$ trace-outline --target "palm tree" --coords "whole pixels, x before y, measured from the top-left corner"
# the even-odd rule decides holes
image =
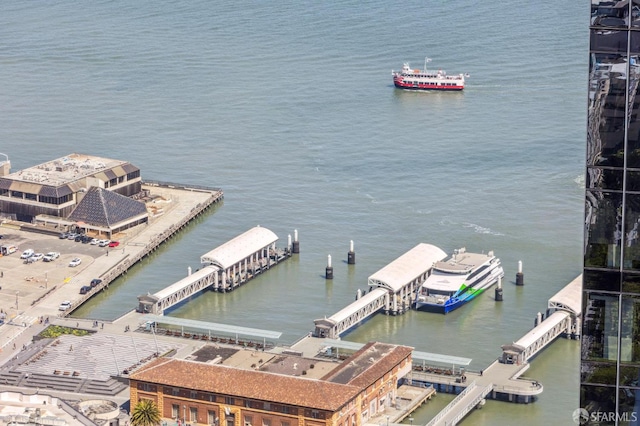
[[[155,426],[160,424],[161,419],[159,410],[156,404],[151,400],[141,399],[133,409],[131,417],[131,426]]]

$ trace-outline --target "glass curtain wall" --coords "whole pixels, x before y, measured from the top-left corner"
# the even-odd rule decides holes
[[[585,424],[640,425],[640,309],[640,0],[605,1],[591,0],[590,33],[585,211],[582,343],[581,357],[580,406],[590,415]]]

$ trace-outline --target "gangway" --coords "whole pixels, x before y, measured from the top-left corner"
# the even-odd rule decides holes
[[[314,336],[332,339],[338,339],[341,334],[363,321],[380,310],[384,307],[388,298],[388,292],[380,287],[372,290],[335,314],[328,318],[314,320],[315,326]]]
[[[213,285],[217,280],[219,269],[217,266],[209,265],[159,291],[153,294],[142,295],[138,297],[138,312],[149,313],[156,315],[163,315],[164,311],[190,297]]]

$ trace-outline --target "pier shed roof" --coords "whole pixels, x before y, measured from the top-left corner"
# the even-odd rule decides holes
[[[250,328],[224,324],[215,323],[179,318],[148,314],[143,316],[145,322],[151,321],[161,324],[166,324],[184,327],[190,329],[219,332],[237,336],[247,336],[258,337],[266,339],[279,339],[282,334],[281,332]]]
[[[250,229],[244,233],[230,240],[207,253],[201,256],[201,263],[217,265],[224,270],[243,260],[274,243],[278,240],[277,235],[273,232],[266,228],[257,226]]]
[[[379,287],[383,287],[396,292],[400,291],[404,286],[430,270],[435,262],[442,260],[446,257],[446,253],[432,244],[421,243],[413,248],[369,277],[368,282],[369,286]]]
[[[412,351],[412,361],[424,361],[428,363],[437,363],[447,365],[456,365],[460,366],[463,365],[467,366],[471,363],[472,359],[468,358],[418,351]],[[360,350],[365,344],[361,343],[347,341],[334,339],[324,339],[325,345],[341,349],[356,351]]]
[[[550,308],[567,311],[576,316],[580,316],[582,308],[582,275],[580,275],[549,299],[548,304],[548,308]]]

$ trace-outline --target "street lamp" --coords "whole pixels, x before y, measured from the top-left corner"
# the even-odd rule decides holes
[[[18,314],[19,310],[18,302],[19,292],[20,291],[16,291],[16,314]]]

